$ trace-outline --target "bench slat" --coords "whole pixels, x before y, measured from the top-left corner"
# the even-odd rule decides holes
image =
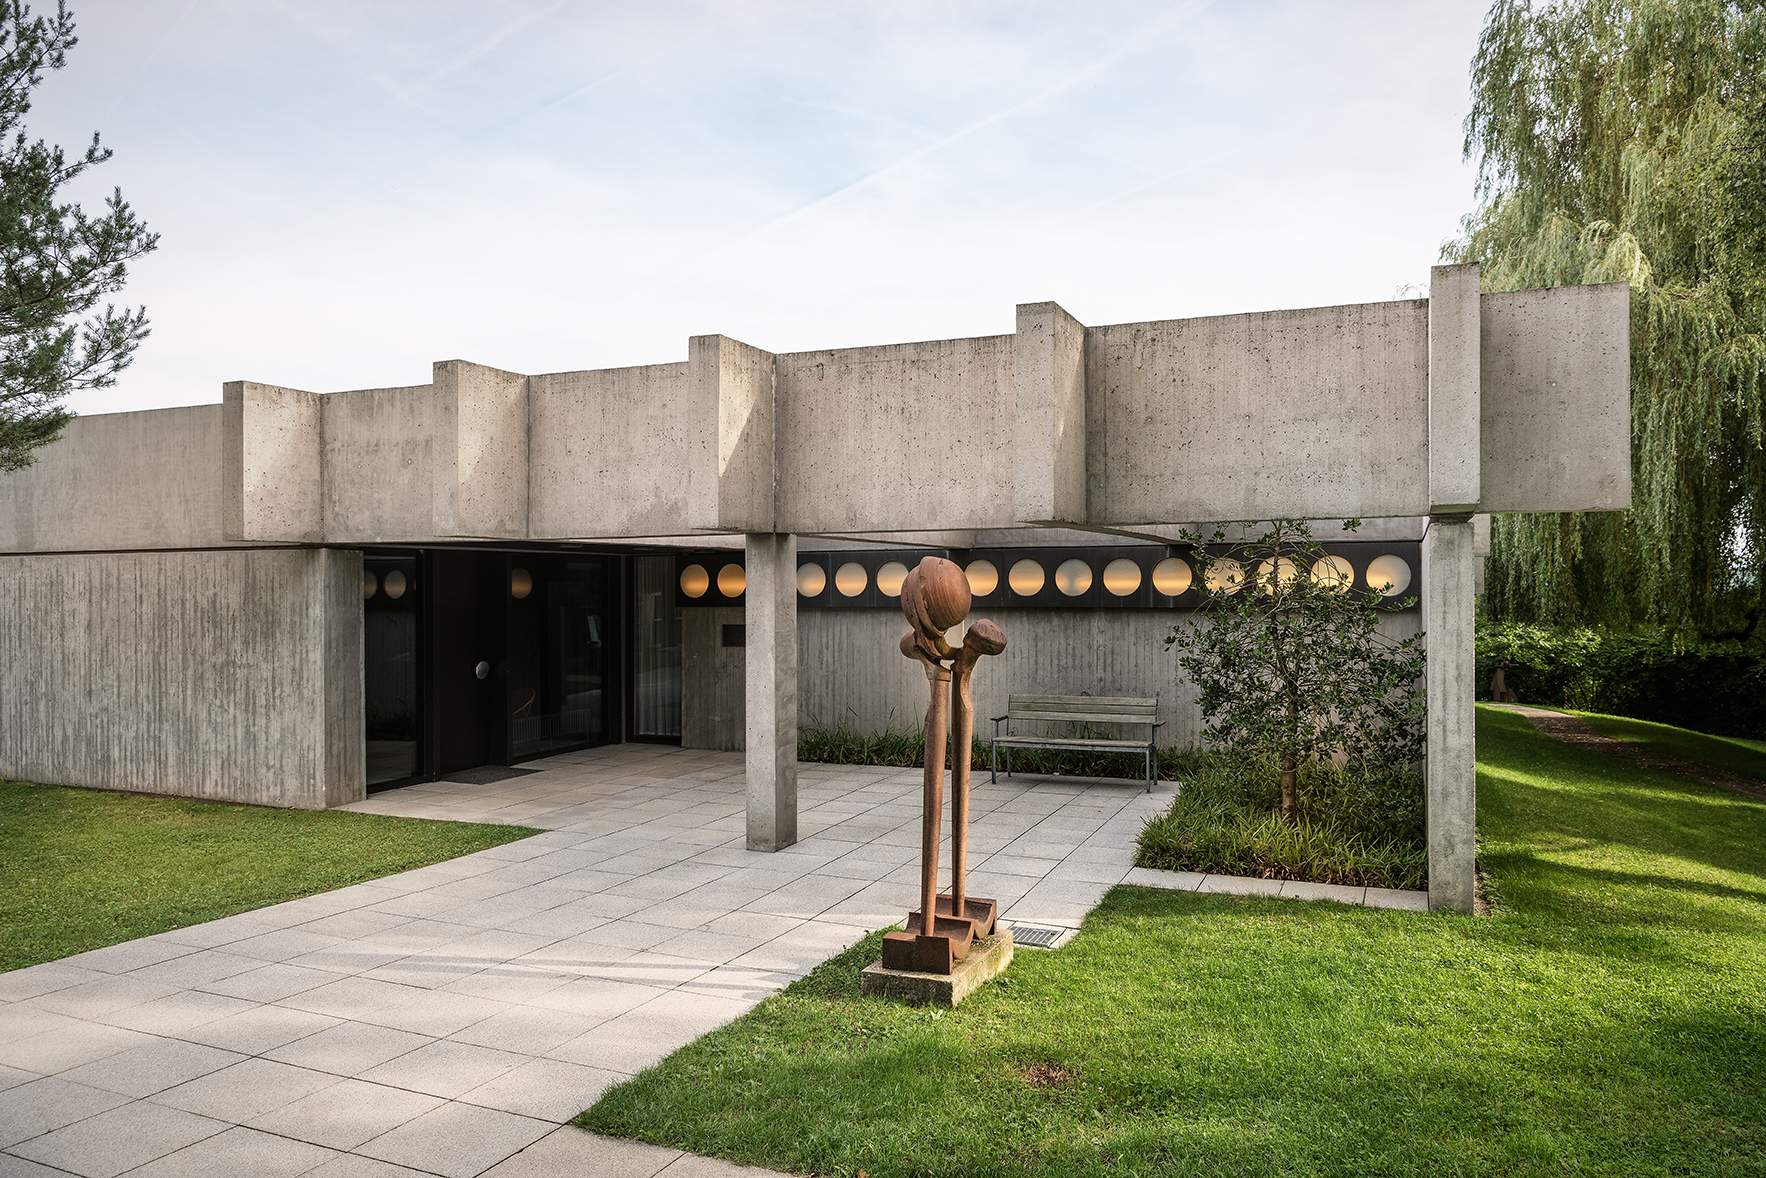
[[[1086,712],[1080,713],[1015,713],[1009,713],[1009,718],[1014,721],[1039,722],[1066,722],[1145,726],[1155,722],[1157,718],[1153,713],[1137,715],[1117,715]]]
[[[1069,696],[1011,694],[1008,698],[1009,708],[1031,708],[1050,705],[1069,706],[1104,706],[1117,708],[1156,707],[1157,698],[1141,697],[1091,696],[1082,695]]]
[[[1001,747],[1033,747],[1118,749],[1126,751],[1144,751],[1149,747],[1149,740],[1137,740],[1047,737],[1010,736],[1001,735],[996,743]]]

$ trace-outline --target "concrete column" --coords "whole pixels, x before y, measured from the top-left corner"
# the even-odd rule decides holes
[[[1472,912],[1474,899],[1476,796],[1475,786],[1474,527],[1469,517],[1436,517],[1429,522],[1422,545],[1423,622],[1427,635],[1427,751],[1426,774],[1427,834],[1430,909]]]
[[[750,533],[745,538],[746,568],[745,612],[747,845],[750,850],[775,851],[791,845],[797,841],[797,711],[798,658],[796,562],[795,536],[784,533]]]

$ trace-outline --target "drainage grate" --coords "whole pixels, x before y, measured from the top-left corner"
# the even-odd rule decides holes
[[[1059,928],[1052,928],[1015,924],[1010,927],[1015,945],[1044,948],[1053,948],[1056,942],[1066,930]]]
[[[537,773],[539,770],[518,768],[505,766],[486,765],[473,768],[455,771],[444,775],[441,780],[455,783],[484,785],[493,784]]]

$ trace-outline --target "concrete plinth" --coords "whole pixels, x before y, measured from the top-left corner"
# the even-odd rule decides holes
[[[1010,929],[1000,928],[994,934],[975,941],[950,974],[942,974],[886,969],[880,961],[866,968],[861,975],[861,993],[896,999],[917,1005],[953,1007],[986,982],[1004,972],[1013,958],[1014,944]]]
[[[745,544],[746,568],[744,657],[746,686],[746,844],[749,850],[775,851],[797,842],[797,693],[798,659],[796,557],[795,537],[789,534],[748,534]]]
[[[1430,909],[1473,912],[1475,887],[1475,706],[1474,529],[1469,517],[1431,519],[1422,546],[1423,583],[1423,620],[1427,635],[1427,758],[1426,775],[1427,839]]]

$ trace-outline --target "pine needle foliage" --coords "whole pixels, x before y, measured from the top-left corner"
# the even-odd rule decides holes
[[[1474,59],[1464,152],[1479,163],[1479,206],[1444,252],[1450,260],[1481,263],[1486,290],[1503,290],[1580,283],[1627,282],[1632,292],[1633,508],[1624,514],[1499,515],[1486,577],[1486,607],[1495,618],[1535,621],[1659,626],[1708,636],[1749,634],[1760,619],[1766,517],[1766,5],[1718,0],[1494,0]]]

